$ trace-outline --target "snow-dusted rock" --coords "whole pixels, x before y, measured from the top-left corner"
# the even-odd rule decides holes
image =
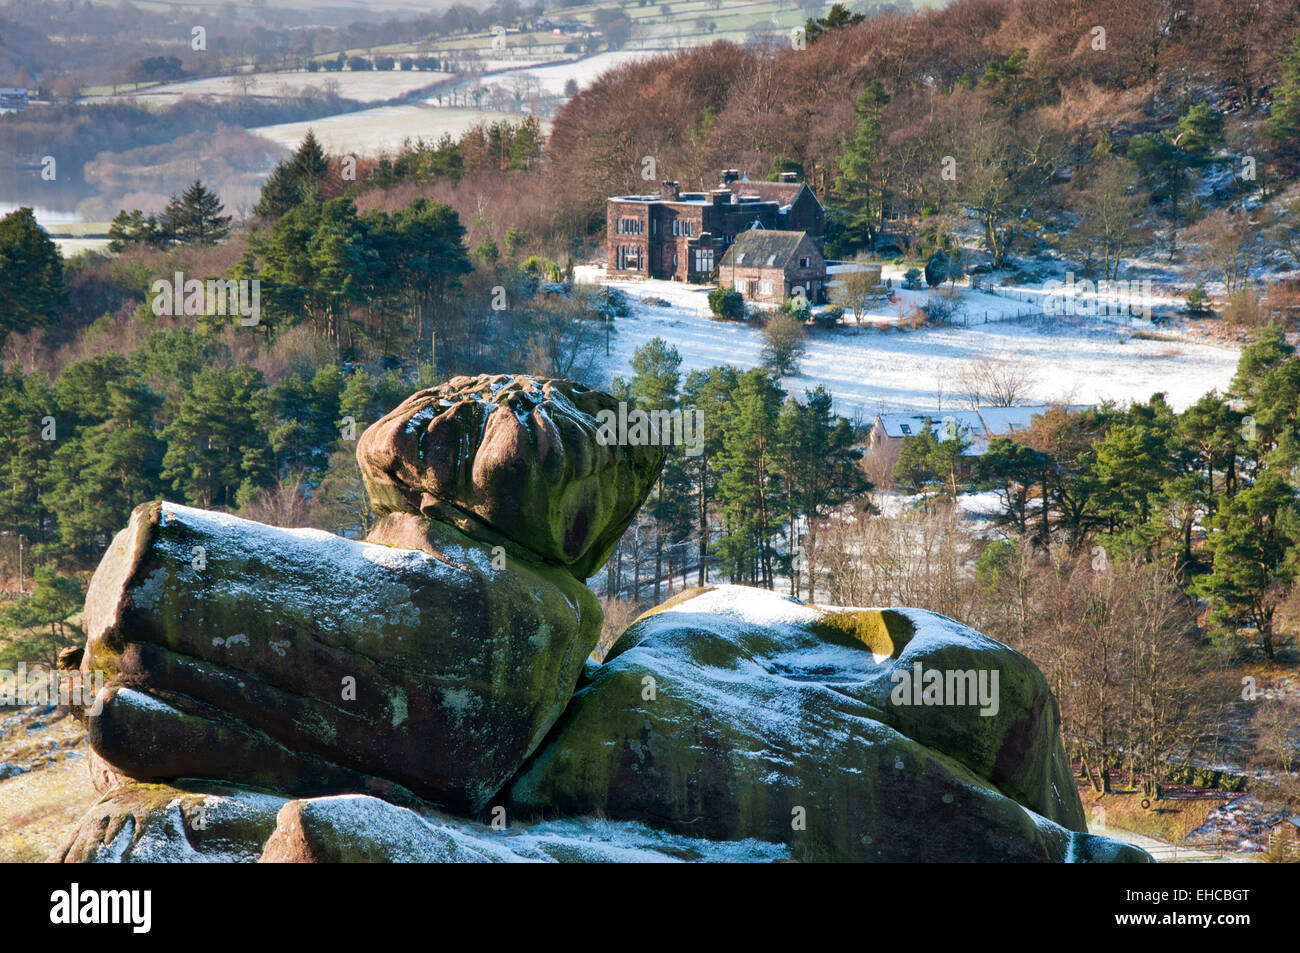
[[[662,446],[650,443],[651,434],[603,433],[598,415],[606,411],[618,418],[619,403],[610,396],[565,380],[544,380],[521,375],[456,377],[439,387],[420,391],[365,431],[358,443],[357,456],[372,506],[381,516],[393,512],[417,513],[456,525],[473,538],[565,566],[582,581],[602,566],[656,479],[665,459]]]
[[[132,779],[211,778],[308,795],[365,790],[400,799],[410,792],[458,810],[476,811],[504,784],[563,710],[601,628],[601,608],[589,590],[560,567],[517,558],[494,559],[491,548],[448,526],[410,514],[394,514],[381,524],[379,536],[410,548],[355,542],[315,530],[286,530],[166,502],[137,507],[127,528],[117,535],[91,581],[84,619],[89,638],[82,668],[107,673],[102,710],[85,719],[101,785]]]
[[[494,862],[590,862],[771,861],[787,859],[790,851],[784,845],[754,841],[711,841],[675,835],[634,822],[616,822],[592,817],[572,818],[521,826],[493,826],[430,811],[419,813],[369,796],[347,795],[291,801],[280,810],[274,833],[269,838],[260,859],[262,863],[305,862],[461,863]]]
[[[159,862],[253,862],[260,856],[263,844],[275,829],[277,814],[287,798],[220,785],[177,787],[161,784],[129,783],[110,792],[84,815],[49,861],[70,863]]]
[[[263,862],[481,863],[486,862],[762,862],[787,860],[790,852],[786,845],[749,840],[713,841],[678,835],[633,822],[587,817],[495,826],[421,807],[418,812],[369,795],[344,795],[296,800],[221,784],[172,785],[133,783],[112,791],[84,815],[49,861],[70,863]]]
[[[500,799],[510,817],[595,813],[714,839],[746,838],[788,844],[795,859],[894,861],[1030,861],[1146,859],[1145,853],[1087,834],[1084,813],[1059,741],[1058,718],[1045,678],[1024,656],[944,617],[920,610],[864,610],[815,607],[760,589],[727,586],[687,592],[639,618],[627,631]],[[957,695],[969,685],[974,698]]]

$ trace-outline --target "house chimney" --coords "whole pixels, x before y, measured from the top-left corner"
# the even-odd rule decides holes
[[[784,183],[798,183],[798,175],[794,172],[787,171],[779,173],[779,182]]]
[[[719,205],[730,204],[732,201],[732,193],[730,189],[724,188],[721,188],[712,190],[712,205]]]
[[[729,185],[739,179],[739,170],[733,169],[724,169],[722,172],[722,184],[724,187]]]
[[[665,201],[678,201],[680,197],[680,185],[678,181],[662,181],[661,186],[660,200]]]

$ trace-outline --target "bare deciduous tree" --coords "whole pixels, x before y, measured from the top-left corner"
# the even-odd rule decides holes
[[[1032,389],[1036,383],[1032,365],[1026,360],[1000,360],[985,359],[973,362],[963,368],[958,377],[958,383],[972,409],[983,407],[1010,407],[1028,403]]]

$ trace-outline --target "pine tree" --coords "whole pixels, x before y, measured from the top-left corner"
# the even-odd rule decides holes
[[[1211,572],[1195,581],[1194,592],[1209,603],[1211,620],[1229,637],[1241,628],[1253,629],[1267,658],[1274,658],[1274,617],[1282,592],[1294,577],[1294,568],[1287,555],[1300,539],[1300,526],[1293,489],[1275,474],[1266,472],[1250,487],[1226,502],[1213,519],[1207,542],[1213,558]]]
[[[217,505],[233,508],[246,500],[254,491],[274,481],[274,461],[268,437],[271,415],[270,397],[259,371],[246,365],[228,369],[208,368],[195,376],[190,390],[182,398],[175,417],[162,433],[167,444],[161,476],[190,503],[207,509]]]
[[[156,248],[165,242],[164,230],[155,215],[146,216],[139,208],[128,212],[123,208],[113,220],[108,231],[109,247],[111,251],[120,253],[132,245],[141,244]]]
[[[54,388],[42,373],[24,375],[18,368],[8,369],[0,366],[0,419],[6,423],[0,427],[0,526],[13,533],[23,535],[29,545],[50,540],[55,525],[54,516],[40,500],[40,492],[47,480],[60,435],[66,436],[71,431],[60,426],[58,403]]]
[[[64,368],[57,385],[60,419],[64,421],[67,435],[58,442],[41,502],[56,515],[60,542],[66,551],[91,560],[98,555],[116,529],[124,525],[135,506],[159,496],[162,488],[159,476],[164,448],[156,433],[155,418],[163,402],[120,354],[89,359]]]
[[[772,539],[777,525],[774,520],[779,512],[775,464],[777,416],[785,394],[764,370],[756,367],[742,374],[728,404],[724,422],[723,451],[719,460],[724,471],[718,486],[718,499],[725,517],[725,532],[718,546],[721,568],[734,582],[748,582],[774,589],[775,560]]]
[[[45,564],[37,567],[33,574],[34,588],[31,594],[0,614],[0,628],[12,632],[20,629],[49,626],[49,636],[23,643],[23,650],[39,646],[47,652],[51,668],[55,667],[59,650],[73,643],[76,638],[83,635],[79,628],[68,621],[68,617],[78,611],[84,602],[84,592],[76,579],[60,575],[53,565]]]
[[[703,434],[701,452],[688,457],[684,461],[685,477],[693,488],[694,498],[691,505],[697,542],[697,585],[702,586],[707,583],[709,556],[712,540],[711,508],[721,474],[719,461],[723,448],[724,422],[729,401],[738,384],[739,372],[731,365],[719,365],[704,371],[691,371],[685,379],[681,400],[683,407],[693,410]]]
[[[1127,157],[1136,164],[1139,173],[1151,186],[1153,202],[1168,201],[1171,227],[1170,257],[1177,251],[1177,236],[1183,215],[1183,197],[1190,187],[1189,177],[1192,170],[1203,167],[1213,160],[1213,155],[1222,144],[1222,116],[1214,111],[1205,103],[1197,103],[1180,118],[1175,128],[1161,133],[1144,133],[1133,136],[1129,142]]]
[[[883,108],[889,99],[879,81],[873,81],[854,103],[857,122],[852,140],[843,143],[839,162],[840,174],[834,185],[834,193],[839,200],[843,211],[844,244],[847,249],[869,248],[873,245],[878,228],[883,227],[885,170],[881,157],[884,140],[882,121]]]
[[[171,241],[184,244],[191,243],[205,245],[215,244],[228,235],[231,216],[222,216],[223,206],[218,195],[205,188],[200,180],[196,180],[178,197],[173,195],[162,216],[162,230]]]
[[[11,331],[25,332],[34,328],[47,327],[53,323],[64,300],[63,259],[59,249],[37,222],[31,207],[22,207],[0,218],[0,345]]]
[[[654,603],[661,601],[661,581],[663,574],[665,536],[674,541],[688,537],[691,520],[691,498],[684,447],[676,444],[668,444],[666,462],[654,489],[648,510],[655,524],[655,544]],[[680,353],[661,338],[656,337],[635,350],[631,363],[634,375],[628,386],[629,395],[637,408],[646,411],[675,411],[679,409]],[[670,434],[661,434],[661,440],[667,444]]]
[[[784,504],[787,523],[788,563],[794,564],[798,545],[796,521],[800,516],[806,519],[808,534],[803,549],[808,569],[808,598],[813,599],[816,570],[816,539],[818,522],[832,508],[869,487],[857,465],[862,453],[854,448],[855,438],[853,428],[846,419],[833,415],[831,394],[822,385],[806,394],[806,404],[791,397],[786,399],[777,422],[777,471],[784,493]],[[791,565],[791,595],[799,595],[799,580]]]
[[[509,170],[527,170],[540,158],[542,151],[542,134],[540,125],[535,116],[528,116],[516,127],[509,151]]]
[[[313,131],[309,129],[297,152],[291,159],[278,163],[262,190],[259,200],[253,209],[256,215],[270,219],[279,219],[304,202],[319,202],[322,197],[320,184],[328,168],[328,161]]]
[[[1297,34],[1288,53],[1284,57],[1282,63],[1283,78],[1270,110],[1269,128],[1273,137],[1279,144],[1294,143],[1300,135],[1300,34]]]

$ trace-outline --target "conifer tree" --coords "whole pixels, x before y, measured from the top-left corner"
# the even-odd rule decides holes
[[[167,238],[177,243],[211,245],[221,241],[228,234],[231,217],[220,215],[224,208],[217,194],[207,189],[199,180],[195,180],[179,197],[173,195],[162,216],[161,229]]]

